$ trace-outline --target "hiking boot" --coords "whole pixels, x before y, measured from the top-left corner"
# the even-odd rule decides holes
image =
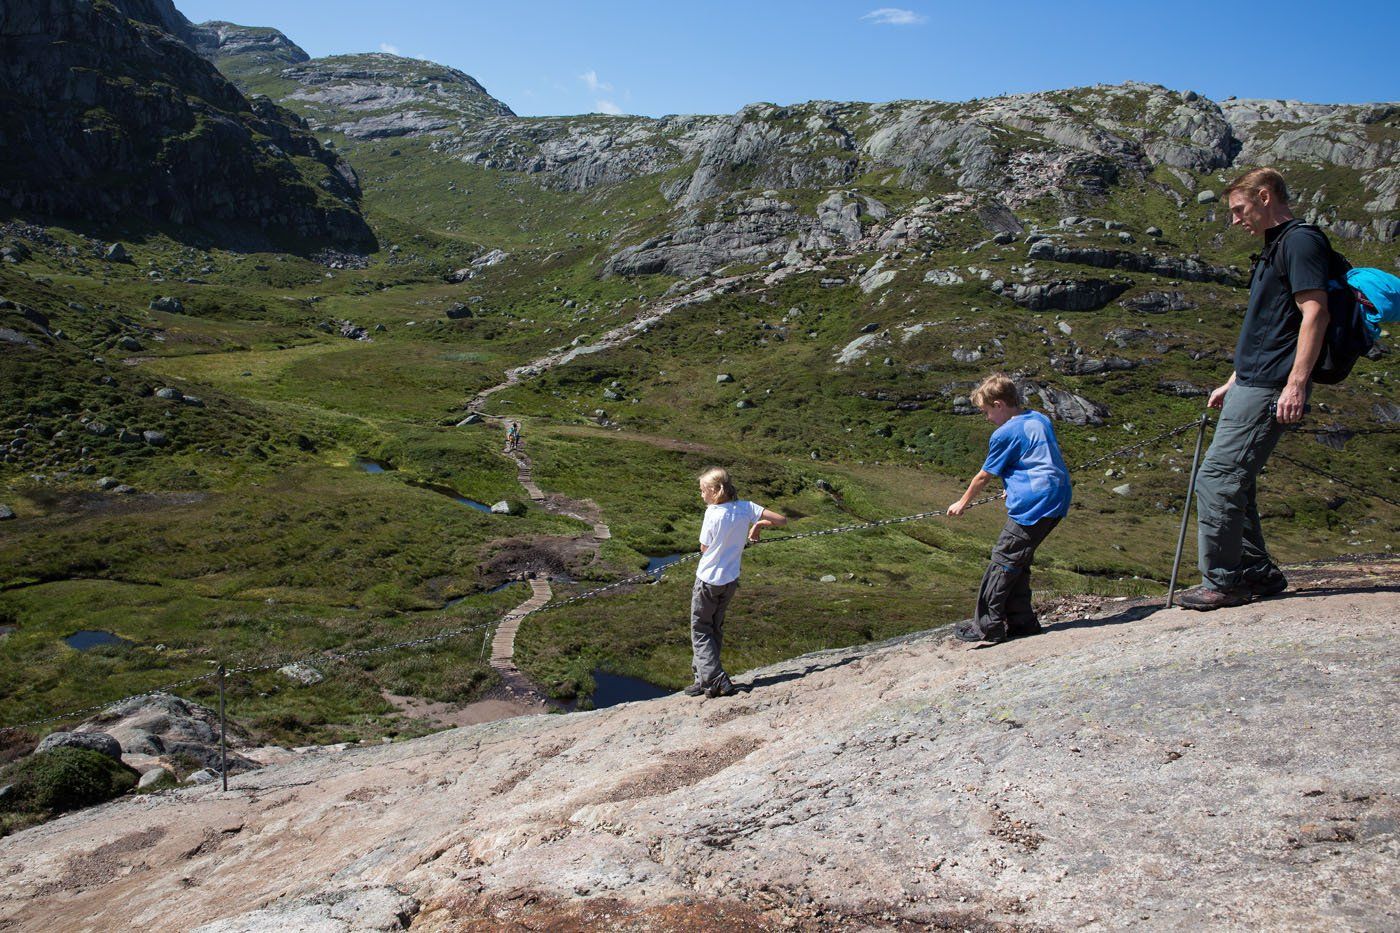
[[[1030,623],[1013,625],[1008,628],[1007,640],[1033,636],[1043,633],[1045,630],[1037,620]]]
[[[704,695],[707,689],[705,685],[697,681],[683,689],[684,695],[691,697],[698,697]]]
[[[711,698],[726,697],[734,695],[736,691],[733,683],[727,674],[721,673],[713,680],[706,691],[706,695]]]
[[[1271,572],[1263,577],[1256,580],[1247,581],[1246,585],[1253,599],[1262,599],[1276,596],[1284,592],[1288,586],[1288,579],[1278,568],[1272,568]]]
[[[1243,605],[1250,601],[1250,593],[1248,589],[1216,590],[1204,585],[1200,585],[1184,591],[1177,596],[1176,601],[1179,606],[1199,611],[1211,611],[1216,609]]]
[[[970,643],[997,643],[1006,640],[1005,630],[1003,626],[996,626],[1001,629],[1001,633],[985,632],[971,620],[967,620],[958,624],[954,627],[953,634],[958,640]]]

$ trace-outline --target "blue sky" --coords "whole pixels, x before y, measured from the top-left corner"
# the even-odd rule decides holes
[[[1395,66],[1395,39],[1400,36],[1400,2],[1374,0],[1322,3],[1297,0],[1146,3],[1139,0],[957,0],[847,2],[843,0],[706,0],[694,3],[563,0],[401,0],[397,3],[348,0],[175,0],[182,13],[195,22],[213,19],[278,28],[313,56],[381,50],[433,60],[466,71],[520,115],[621,112],[656,116],[669,113],[729,113],[750,102],[794,103],[814,99],[877,101],[912,98],[953,100],[1137,79],[1212,97],[1281,97],[1320,102],[1400,101],[1400,67]],[[1378,37],[1369,59],[1356,34]]]

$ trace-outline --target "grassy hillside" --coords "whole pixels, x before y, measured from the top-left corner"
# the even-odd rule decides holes
[[[1029,258],[1024,235],[998,245],[976,209],[938,215],[936,237],[893,249],[866,243],[829,252],[817,267],[765,285],[766,269],[737,263],[717,274],[748,276],[728,291],[678,309],[622,345],[528,377],[491,397],[487,411],[523,420],[536,481],[549,492],[596,503],[613,536],[596,554],[573,543],[589,526],[533,506],[519,516],[487,515],[445,497],[441,489],[484,503],[523,497],[495,426],[455,427],[468,400],[516,367],[624,324],[685,284],[670,276],[601,276],[607,257],[672,229],[680,212],[662,191],[688,169],[570,192],[451,155],[427,138],[367,140],[327,135],[358,172],[381,250],[367,257],[236,253],[155,233],[124,242],[130,263],[103,260],[107,232],[7,224],[2,241],[24,244],[29,258],[0,265],[6,343],[0,345],[0,385],[11,404],[1,416],[0,500],[19,516],[0,529],[0,680],[0,723],[115,697],[233,663],[384,643],[495,618],[523,598],[518,587],[490,593],[524,552],[557,556],[561,596],[639,571],[649,558],[693,550],[701,512],[693,477],[707,463],[730,466],[744,495],[791,516],[797,532],[945,507],[980,464],[990,426],[955,405],[986,372],[1002,369],[1107,407],[1103,424],[1057,425],[1071,465],[1199,417],[1204,389],[1225,379],[1246,293],[1228,285]],[[725,652],[731,670],[965,618],[1003,512],[993,504],[958,520],[940,519],[750,550]],[[1077,475],[1074,512],[1042,549],[1035,581],[1041,596],[1159,592],[1169,570],[1193,437],[1186,435]],[[235,681],[232,711],[267,738],[294,743],[412,732],[425,727],[393,712],[384,692],[461,702],[495,685],[475,638],[337,663],[326,683],[300,688],[271,672]],[[688,569],[665,580],[529,619],[516,642],[521,668],[557,697],[586,694],[599,667],[675,687],[689,679]],[[1255,244],[1226,228],[1220,205],[1194,199],[1220,177],[1155,169],[1092,200],[1068,244],[1245,267]],[[1387,548],[1400,526],[1398,509],[1278,459],[1263,476],[1260,501],[1277,557],[1290,561]],[[1284,453],[1395,499],[1395,434],[1362,434],[1335,448],[1302,431],[1284,438]],[[1363,362],[1345,385],[1317,389],[1313,425],[1380,426],[1396,399],[1389,356]],[[1096,311],[1029,311],[990,289],[992,283],[1093,278],[1123,283],[1121,298]],[[898,215],[945,191],[873,170],[842,189],[876,198]],[[1058,231],[1067,206],[1047,196],[1016,209],[1025,228]],[[79,653],[62,638],[91,628],[127,642]],[[1163,290],[1187,306],[1152,315],[1121,304]],[[1393,265],[1394,245],[1347,244],[1353,262]],[[772,192],[810,216],[827,192],[797,187]],[[443,278],[495,248],[508,256],[454,285]],[[894,279],[867,292],[856,283],[881,260]],[[869,333],[867,352],[841,364],[838,355]],[[704,206],[704,217],[726,216],[727,196]],[[964,281],[942,286],[925,278],[951,269]],[[355,464],[366,459],[390,468],[370,475]],[[1118,361],[1096,373],[1078,360]],[[98,488],[105,476],[131,491]]]

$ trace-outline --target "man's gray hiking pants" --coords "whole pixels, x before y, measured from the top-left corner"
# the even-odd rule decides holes
[[[1281,390],[1237,385],[1229,388],[1210,446],[1198,473],[1196,489],[1199,565],[1205,585],[1220,592],[1244,587],[1268,577],[1277,570],[1266,549],[1256,502],[1256,480],[1284,431],[1275,418],[1276,407]]]
[[[738,579],[722,585],[709,584],[697,579],[692,593],[691,614],[691,630],[693,653],[693,665],[696,682],[708,686],[723,672],[720,659],[724,618],[726,610],[738,587]]]

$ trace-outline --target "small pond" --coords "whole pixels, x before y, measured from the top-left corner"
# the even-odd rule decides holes
[[[385,462],[371,459],[356,458],[353,462],[354,467],[364,472],[371,474],[379,474],[394,470],[393,466]]]
[[[423,482],[413,481],[411,485],[446,496],[461,504],[485,513],[491,514],[491,506],[486,504],[460,495],[454,490],[448,487]]]
[[[67,645],[79,651],[86,651],[104,645],[112,645],[125,646],[133,643],[112,633],[99,630],[82,630],[67,636],[64,640]]]
[[[638,678],[595,670],[592,675],[595,682],[596,688],[591,698],[595,709],[600,709],[628,702],[655,699],[667,696],[674,692]]]
[[[660,576],[663,570],[667,567],[687,557],[691,556],[691,553],[680,553],[662,556],[657,556],[649,557],[646,572],[654,576]]]

